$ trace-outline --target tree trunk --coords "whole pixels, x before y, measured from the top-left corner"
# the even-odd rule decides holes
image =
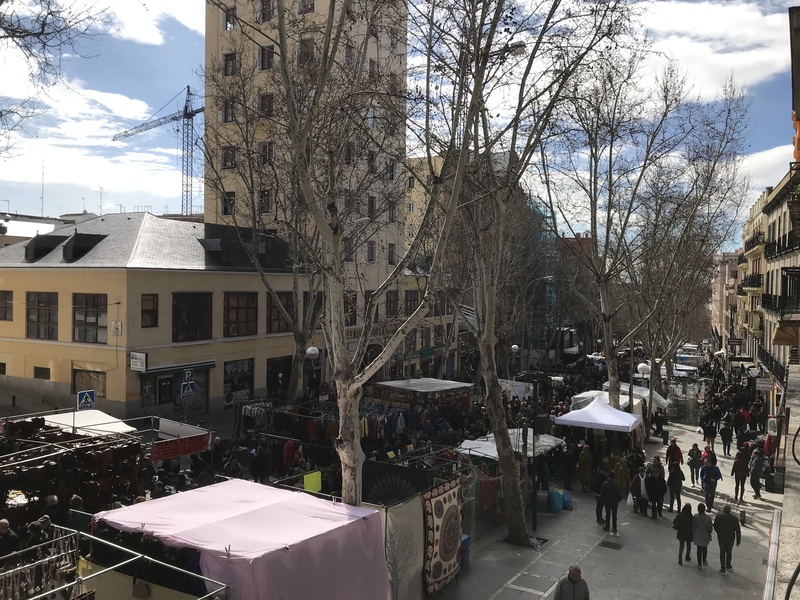
[[[291,373],[286,392],[286,400],[287,404],[295,404],[301,394],[303,384],[307,345],[310,339],[308,335],[304,335],[299,333],[294,333],[294,353],[292,359]]]
[[[353,385],[351,376],[341,376],[336,373],[337,400],[339,411],[339,435],[335,443],[342,470],[342,499],[344,503],[355,506],[360,506],[362,501],[362,472],[365,455],[361,446],[360,433],[359,405],[362,394],[362,389]]]
[[[502,401],[502,391],[494,362],[494,350],[490,341],[485,340],[480,343],[481,357],[481,367],[486,388],[485,402],[498,453],[498,459],[503,476],[503,484],[509,541],[518,545],[530,545],[525,517],[525,506],[520,481],[518,466],[507,425],[505,412]]]
[[[606,356],[606,363],[609,381],[609,405],[616,409],[620,409],[620,381],[618,359],[616,348],[613,341],[613,332],[610,320],[604,320],[604,341]]]

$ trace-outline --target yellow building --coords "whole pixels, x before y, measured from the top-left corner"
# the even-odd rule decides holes
[[[751,208],[743,229],[743,252],[741,261],[738,265],[738,282],[737,291],[738,301],[736,331],[741,340],[740,353],[753,357],[757,356],[758,348],[764,345],[764,309],[762,305],[762,295],[764,291],[767,266],[764,255],[766,240],[767,218],[763,211],[769,195],[766,191]]]
[[[220,411],[237,401],[255,395],[278,395],[293,352],[293,340],[231,227],[162,219],[146,213],[110,214],[60,228],[22,243],[0,249],[0,375],[5,391],[33,396],[63,407],[74,406],[77,391],[95,390],[97,407],[119,417],[159,414],[183,419]],[[261,248],[262,262],[276,289],[292,293],[292,276],[287,269],[284,245],[274,240]]]

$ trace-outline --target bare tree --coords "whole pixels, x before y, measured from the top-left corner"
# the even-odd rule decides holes
[[[82,43],[92,37],[94,27],[102,17],[102,13],[87,5],[73,5],[57,0],[0,0],[0,45],[12,58],[15,54],[27,63],[30,78],[40,92],[61,76],[62,58],[66,53],[82,55]],[[4,95],[0,103],[0,154],[7,152],[13,143],[12,134],[21,129],[25,121],[41,111],[42,107],[36,98],[15,98]]]
[[[719,102],[706,105],[689,96],[684,80],[673,63],[668,66],[653,87],[645,88],[645,49],[641,46],[609,53],[595,65],[595,76],[574,88],[568,112],[562,115],[558,140],[548,150],[544,173],[550,201],[572,235],[588,224],[592,244],[573,246],[580,260],[593,277],[599,291],[599,305],[591,298],[582,298],[588,309],[598,312],[602,324],[612,406],[619,408],[619,377],[617,349],[635,338],[667,297],[662,293],[623,337],[615,327],[615,319],[630,300],[615,295],[613,290],[622,288],[639,293],[630,268],[662,252],[662,272],[668,281],[677,276],[679,254],[660,246],[668,232],[678,232],[679,244],[689,243],[701,214],[712,215],[731,201],[731,194],[719,192],[720,184],[740,158],[744,121],[741,93],[729,87]],[[681,182],[684,192],[668,197],[677,206],[665,211],[666,204],[653,206],[649,185],[655,181],[659,168],[670,172],[670,179]],[[659,227],[647,235],[652,214],[658,215]]]

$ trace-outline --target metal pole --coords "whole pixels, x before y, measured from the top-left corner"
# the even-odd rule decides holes
[[[16,407],[16,396],[12,394],[11,399],[11,405],[12,407]]]

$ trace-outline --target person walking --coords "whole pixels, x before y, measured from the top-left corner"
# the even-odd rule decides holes
[[[662,513],[664,497],[667,490],[667,486],[662,474],[657,469],[646,476],[645,484],[646,488],[647,496],[649,500],[651,508],[651,519],[657,519]]]
[[[622,501],[623,497],[622,491],[615,478],[609,477],[601,484],[600,493],[605,511],[604,531],[608,532],[611,524],[613,533],[617,533],[617,526],[618,504]]]
[[[596,501],[596,523],[605,525],[605,520],[603,517],[603,512],[604,504],[601,492],[602,486],[607,479],[607,474],[604,468],[602,469],[593,476],[591,483],[591,490],[594,492]]]
[[[721,472],[714,459],[708,458],[700,471],[701,484],[704,492],[706,502],[706,506],[709,512],[713,509],[713,505],[715,497],[718,481],[722,480]]]
[[[752,453],[749,464],[750,480],[751,487],[755,493],[754,496],[755,499],[761,499],[760,488],[761,490],[761,482],[760,482],[764,465],[764,458],[762,452],[757,447]]]
[[[677,462],[673,462],[670,467],[670,472],[667,481],[667,485],[669,493],[669,507],[668,512],[673,513],[673,505],[677,500],[677,510],[681,511],[681,494],[683,481],[685,481],[685,477],[680,466]]]
[[[721,440],[723,452],[723,456],[731,456],[731,446],[733,438],[733,429],[730,424],[730,422],[726,420],[723,424],[719,431],[719,436]]]
[[[715,440],[717,436],[717,428],[712,420],[710,419],[702,426],[704,439],[709,448],[713,451],[714,449]]]
[[[578,464],[579,476],[582,492],[587,493],[591,491],[592,474],[594,462],[590,452],[588,446],[584,445],[578,459]]]
[[[684,555],[684,546],[685,548],[685,559],[687,563],[691,561],[691,545],[694,538],[694,518],[692,512],[691,506],[687,501],[673,521],[673,529],[677,530],[676,536],[679,542],[679,550],[678,561],[679,565],[683,565]]]
[[[590,600],[590,594],[588,584],[581,577],[581,569],[576,565],[569,566],[568,575],[560,580],[556,586],[554,600]]]
[[[727,571],[732,571],[732,553],[734,542],[738,547],[741,542],[741,529],[739,521],[731,512],[731,505],[726,505],[721,513],[716,516],[714,520],[714,529],[716,532],[720,550],[720,573],[725,575]]]
[[[630,477],[627,462],[624,458],[617,461],[614,467],[613,476],[621,490],[623,497],[627,497],[630,483]]]
[[[677,438],[674,437],[670,439],[665,455],[665,461],[667,470],[669,471],[672,464],[676,463],[681,466],[684,462],[682,451],[677,444]]]
[[[634,511],[646,516],[648,504],[648,498],[646,488],[646,471],[644,467],[640,467],[638,473],[633,478],[631,484],[631,492],[634,499]]]
[[[733,464],[731,472],[731,476],[735,478],[735,494],[734,498],[739,501],[743,501],[743,497],[746,479],[750,472],[749,466],[744,454],[741,451],[737,451]]]
[[[696,553],[698,569],[702,569],[703,564],[707,566],[707,548],[712,539],[713,523],[710,516],[706,512],[705,505],[700,503],[697,508],[698,512],[693,516],[693,540],[696,547]]]
[[[688,458],[688,465],[690,469],[690,474],[692,486],[695,487],[695,482],[699,483],[699,470],[701,466],[701,460],[702,452],[699,448],[698,444],[694,443],[687,454]]]

